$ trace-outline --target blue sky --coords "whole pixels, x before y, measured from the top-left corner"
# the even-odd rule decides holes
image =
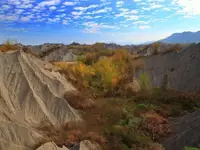
[[[67,44],[74,41],[82,43],[109,42],[113,42],[121,44],[136,44],[151,41],[159,40],[175,32],[190,31],[196,31],[200,30],[200,0],[0,0],[0,42],[3,42],[7,39],[13,39],[24,44],[41,44],[46,42],[55,43],[63,43]]]

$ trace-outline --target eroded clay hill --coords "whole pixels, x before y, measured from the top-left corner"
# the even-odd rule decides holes
[[[199,92],[200,90],[200,71],[199,67],[200,61],[200,44],[193,44],[179,51],[174,51],[168,52],[164,54],[155,54],[148,57],[144,57],[145,65],[145,70],[148,74],[154,87],[164,88],[169,89],[173,89],[178,91],[191,92]],[[141,70],[138,70],[138,74],[139,76]]]
[[[66,92],[72,92],[77,91],[63,76],[56,72],[51,64],[38,59],[22,51],[10,51],[12,52],[2,53],[0,51],[0,150],[32,150],[42,136],[37,130],[36,127],[44,123],[49,123],[53,125],[58,126],[69,121],[77,121],[81,119],[77,111],[70,106],[63,97]]]

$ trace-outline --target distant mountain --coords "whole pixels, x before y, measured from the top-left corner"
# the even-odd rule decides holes
[[[160,40],[160,42],[169,43],[200,43],[200,31],[196,32],[187,32],[179,33],[175,33],[168,37],[162,40]]]

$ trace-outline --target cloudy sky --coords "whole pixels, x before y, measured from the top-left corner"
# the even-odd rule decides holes
[[[135,44],[162,39],[163,38],[175,32],[190,31],[196,31],[200,30],[200,0],[0,0],[0,43],[8,39],[14,39],[24,44],[39,44],[47,42],[54,43],[70,43],[74,41],[82,43],[109,42],[115,42],[121,44]]]

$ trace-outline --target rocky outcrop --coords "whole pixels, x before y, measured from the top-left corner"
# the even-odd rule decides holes
[[[65,92],[73,92],[77,90],[61,75],[57,72],[55,72],[53,66],[47,62],[45,62],[21,51],[12,51],[5,53],[0,53],[0,123],[0,149],[5,150],[28,150],[33,149],[35,145],[42,136],[42,133],[37,131],[36,127],[40,125],[45,122],[57,126],[59,126],[69,121],[80,121],[81,119],[77,111],[70,106],[63,97],[64,97]]]
[[[96,143],[91,143],[90,141],[84,140],[86,141],[82,141],[80,144],[80,149],[78,150],[101,150],[101,149],[100,145]]]
[[[73,55],[73,51],[77,51],[73,49],[69,49],[68,46],[61,44],[43,44],[45,45],[35,46],[31,46],[29,47],[29,51],[39,56],[45,60],[50,62],[55,61],[65,61],[69,62],[76,61],[77,59],[77,57],[74,53]]]
[[[163,55],[152,55],[154,56],[144,58],[145,63],[146,65],[145,70],[149,75],[151,79],[151,81],[154,87],[161,87],[165,86],[165,88],[169,89],[173,89],[181,91],[190,92],[196,92],[200,91],[200,71],[199,67],[200,61],[200,44],[194,44],[180,51],[174,51],[167,53]]]
[[[127,84],[126,86],[125,84],[126,91],[130,91],[132,93],[137,93],[141,91],[141,88],[139,83],[136,78],[135,79],[134,77],[132,82]]]
[[[69,150],[69,149],[63,146],[64,147],[60,148],[55,144],[56,143],[50,142],[48,143],[47,143],[38,148],[37,150]]]
[[[61,148],[59,147],[53,142],[46,143],[39,147],[37,150],[102,150],[99,144],[95,143],[90,142],[92,141],[85,140],[83,141],[82,141],[73,147],[69,149],[64,146]]]
[[[70,50],[66,55],[62,57],[62,61],[71,62],[77,61],[77,55],[73,54],[72,50],[71,52]]]
[[[69,51],[68,52],[68,47],[66,45],[60,44],[50,44],[46,43],[46,44],[35,46],[28,46],[30,52],[39,56],[45,60],[50,61],[61,61],[63,60],[63,56],[65,56]]]
[[[60,47],[62,48],[55,49],[50,52],[43,55],[42,57],[47,61],[63,61],[63,58],[69,51],[67,47]]]
[[[114,50],[122,48],[122,46],[120,45],[118,45],[114,43],[105,43],[104,46],[104,48],[111,50]]]

